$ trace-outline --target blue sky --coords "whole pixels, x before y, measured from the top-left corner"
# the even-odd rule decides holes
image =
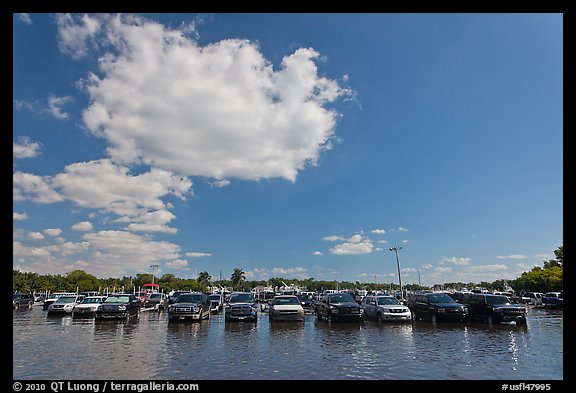
[[[398,245],[402,282],[427,285],[512,279],[554,257],[553,251],[563,244],[563,15],[550,13],[324,14],[74,14],[13,14],[13,268],[43,274],[65,274],[77,268],[104,279],[152,272],[194,279],[203,270],[216,278],[229,278],[235,268],[242,268],[248,280],[265,280],[272,277],[388,283],[398,281],[395,253],[388,250]]]

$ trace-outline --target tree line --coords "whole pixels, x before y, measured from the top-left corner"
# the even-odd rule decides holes
[[[150,274],[136,274],[136,276],[125,276],[121,278],[98,278],[81,270],[74,270],[64,275],[52,274],[41,275],[36,273],[13,270],[13,292],[31,292],[38,293],[62,291],[79,292],[86,291],[117,292],[121,291],[132,292],[137,290],[147,283],[154,282],[159,284],[162,291],[166,293],[175,290],[187,290],[208,292],[214,288],[225,287],[232,290],[249,290],[260,286],[265,287],[280,288],[286,285],[299,287],[311,291],[320,291],[332,289],[359,289],[373,291],[377,290],[386,291],[396,291],[400,289],[397,283],[362,283],[358,282],[317,280],[313,278],[301,279],[271,278],[267,280],[246,280],[244,271],[240,268],[235,268],[229,280],[213,280],[208,272],[199,272],[197,279],[186,279],[177,277],[173,274],[165,274],[157,278]],[[559,246],[554,252],[556,259],[545,260],[542,267],[535,267],[514,280],[497,280],[493,282],[468,283],[458,282],[439,284],[431,288],[414,284],[405,285],[404,289],[409,291],[441,288],[445,290],[458,290],[464,287],[469,288],[479,287],[492,291],[504,291],[510,285],[516,292],[525,291],[531,291],[542,292],[563,290],[563,246]]]

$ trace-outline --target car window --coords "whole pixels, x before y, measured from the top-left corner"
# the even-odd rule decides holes
[[[377,302],[379,306],[380,305],[401,305],[400,301],[397,299],[393,297],[380,297]]]
[[[343,293],[339,294],[333,294],[329,296],[329,301],[332,302],[336,303],[341,302],[354,302],[354,300],[351,295]]]
[[[202,295],[198,294],[182,294],[175,299],[175,302],[180,303],[188,302],[195,303],[199,303],[203,302],[204,298]]]
[[[273,302],[274,305],[296,305],[300,304],[299,299],[296,297],[276,297]]]
[[[130,297],[128,296],[117,296],[111,295],[110,297],[109,295],[105,301],[105,303],[129,303],[130,301]]]
[[[254,301],[252,295],[250,294],[233,294],[235,295],[231,295],[229,302],[232,303],[251,303]]]
[[[427,296],[430,302],[431,303],[455,303],[455,302],[451,297],[446,294],[435,294]]]
[[[509,299],[505,296],[487,296],[486,298],[486,302],[487,304],[496,305],[510,304]]]
[[[77,298],[74,296],[62,296],[58,298],[55,303],[61,304],[64,303],[72,303],[76,302]]]

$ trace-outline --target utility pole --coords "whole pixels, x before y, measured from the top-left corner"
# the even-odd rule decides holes
[[[397,266],[399,282],[400,290],[400,294],[401,302],[403,299],[403,294],[401,277],[399,260],[398,251],[403,248],[402,247],[397,246],[393,247],[392,247],[388,250],[393,251],[394,251],[396,255]]]

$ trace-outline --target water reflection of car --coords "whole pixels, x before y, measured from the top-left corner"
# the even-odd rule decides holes
[[[408,306],[413,314],[415,319],[431,321],[432,323],[441,322],[463,322],[467,320],[468,308],[464,305],[455,301],[452,297],[445,293],[424,293],[409,297]]]
[[[224,310],[225,322],[250,321],[257,322],[258,312],[258,308],[254,296],[249,292],[233,292],[224,306]]]
[[[389,321],[411,321],[412,317],[410,309],[404,305],[395,297],[387,295],[366,295],[363,299],[361,305],[364,311],[365,320],[366,319],[374,320],[378,322]]]
[[[211,304],[210,311],[213,313],[218,313],[222,311],[223,305],[223,298],[224,298],[223,294],[218,293],[214,293],[209,295],[209,300],[210,298]]]
[[[269,308],[269,322],[280,321],[295,321],[304,322],[304,308],[303,308],[299,298],[295,295],[277,295],[271,300]]]
[[[174,303],[168,306],[168,322],[179,321],[186,321],[188,320],[195,321],[210,320],[210,307],[211,303],[210,300],[206,294],[199,292],[192,292],[188,293],[184,293],[175,298]]]
[[[126,293],[115,293],[113,294],[109,294],[105,300],[100,304],[96,311],[95,318],[96,320],[117,319],[125,320],[134,317],[138,317],[140,308],[139,299],[134,294]]]
[[[106,296],[100,295],[90,296],[85,297],[82,301],[74,306],[72,310],[72,317],[74,318],[91,317],[95,317],[96,311],[101,303],[106,299]]]
[[[34,304],[35,299],[33,294],[31,293],[16,293],[14,294],[13,295],[13,309],[26,308],[32,308]]]

